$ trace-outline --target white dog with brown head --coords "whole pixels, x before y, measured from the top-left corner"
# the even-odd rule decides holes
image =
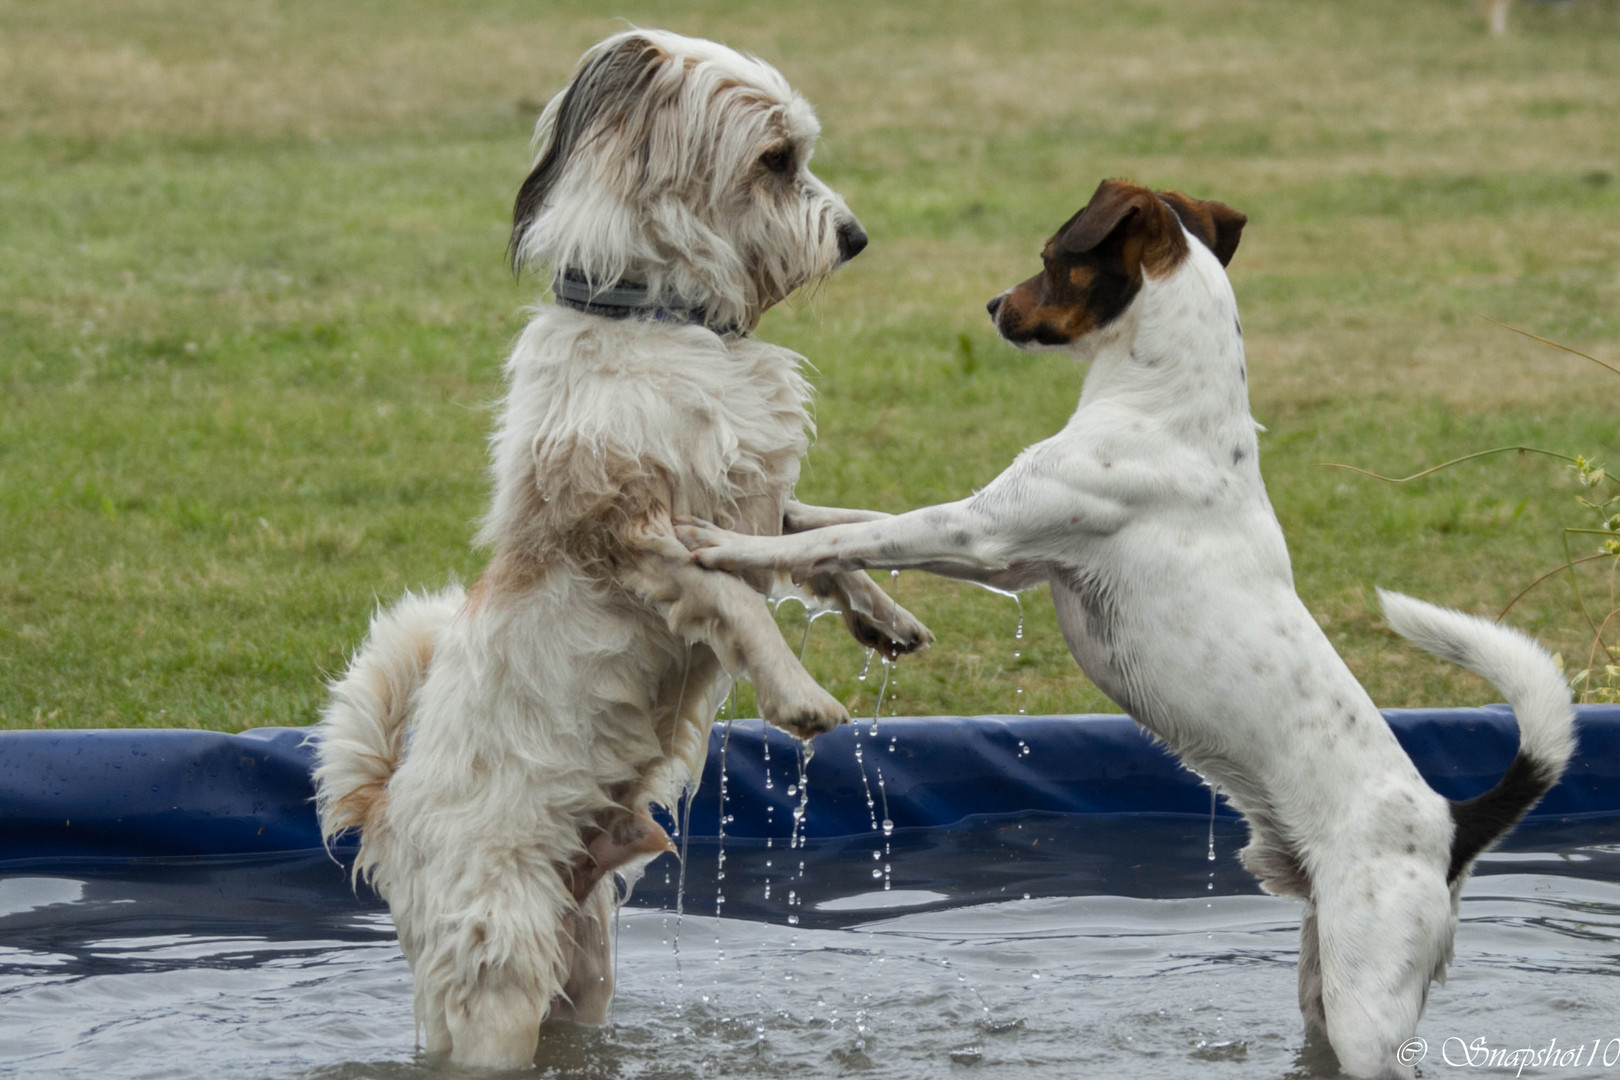
[[[673,533],[672,517],[693,514],[756,534],[830,517],[789,502],[810,429],[801,357],[750,336],[764,310],[858,254],[866,237],[842,200],[808,170],[818,125],[810,108],[771,66],[710,42],[633,29],[596,46],[539,121],[539,156],[515,203],[513,264],[550,269],[557,303],[540,307],[507,361],[508,394],[492,446],[494,497],[479,538],[494,554],[474,588],[406,598],[374,619],[369,638],[334,691],[320,730],[316,794],[324,834],[362,829],[357,869],[388,901],[415,980],[416,1014],[428,1050],[464,1065],[510,1068],[531,1063],[547,1016],[600,1021],[613,989],[608,924],[617,895],[613,876],[668,848],[648,804],[671,806],[701,767],[715,710],[738,675],[752,677],[764,717],[806,738],[848,719],[843,707],[812,680],[782,640],[761,594],[773,576],[738,578],[697,568]],[[864,643],[895,653],[926,645],[929,633],[862,574],[828,574],[808,581]]]
[[[1491,679],[1515,707],[1521,750],[1499,784],[1472,800],[1450,802],[1430,788],[1294,590],[1287,548],[1261,477],[1237,304],[1225,272],[1247,219],[1229,206],[1107,180],[1042,250],[1043,271],[992,299],[988,308],[1000,336],[1023,349],[1057,349],[1091,362],[1077,409],[1063,431],[1030,447],[983,489],[962,501],[781,538],[742,537],[696,523],[681,528],[702,566],[750,572],[771,568],[811,574],[867,568],[924,569],[1012,590],[1048,583],[1060,625],[1075,659],[1098,686],[1225,793],[1250,826],[1243,861],[1269,891],[1304,900],[1298,993],[1308,1029],[1327,1038],[1348,1075],[1372,1078],[1412,1076],[1405,1045],[1452,953],[1458,895],[1472,862],[1558,780],[1573,746],[1568,688],[1548,654],[1516,631],[1395,594],[1383,594],[1385,620],[1413,643]]]

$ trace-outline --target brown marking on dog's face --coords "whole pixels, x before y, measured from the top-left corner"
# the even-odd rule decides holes
[[[1213,252],[1224,267],[1228,265],[1239,244],[1242,231],[1247,221],[1246,215],[1220,202],[1194,199],[1176,191],[1159,191],[1157,196],[1171,207],[1187,230]]]
[[[1009,342],[1056,346],[1068,344],[1109,324],[1127,308],[1140,289],[1144,275],[1160,278],[1172,272],[1187,255],[1185,236],[1173,211],[1147,188],[1126,181],[1106,180],[1098,187],[1088,205],[1071,218],[1047,243],[1042,253],[1043,271],[1017,286],[991,305],[997,329]]]

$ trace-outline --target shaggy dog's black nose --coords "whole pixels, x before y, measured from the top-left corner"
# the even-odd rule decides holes
[[[998,295],[987,302],[986,308],[991,318],[995,318],[1003,301],[1003,295]]]
[[[867,235],[858,223],[851,222],[840,226],[838,230],[837,237],[840,256],[843,261],[848,261],[860,253],[869,244]]]

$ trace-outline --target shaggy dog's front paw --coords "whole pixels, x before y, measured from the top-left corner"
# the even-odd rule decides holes
[[[909,611],[897,604],[892,604],[881,613],[865,613],[846,610],[844,616],[846,627],[853,638],[864,647],[875,649],[890,659],[928,647],[935,639],[931,631]]]
[[[756,692],[761,714],[766,721],[806,741],[849,721],[849,714],[843,705],[806,675],[807,686],[785,693],[776,693],[756,683]]]

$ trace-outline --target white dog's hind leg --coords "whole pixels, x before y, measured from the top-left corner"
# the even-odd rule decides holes
[[[1428,987],[1448,949],[1454,926],[1450,892],[1429,860],[1385,857],[1374,862],[1358,861],[1324,870],[1314,878],[1323,1004],[1328,1037],[1345,1073],[1357,1078],[1404,1078],[1413,1076],[1412,1067],[1399,1061],[1398,1049],[1413,1036],[1427,999]]]
[[[1323,1003],[1323,986],[1316,909],[1314,900],[1307,899],[1304,906],[1301,927],[1298,969],[1298,992],[1299,1006],[1309,1034],[1326,1036],[1326,1020]]]

